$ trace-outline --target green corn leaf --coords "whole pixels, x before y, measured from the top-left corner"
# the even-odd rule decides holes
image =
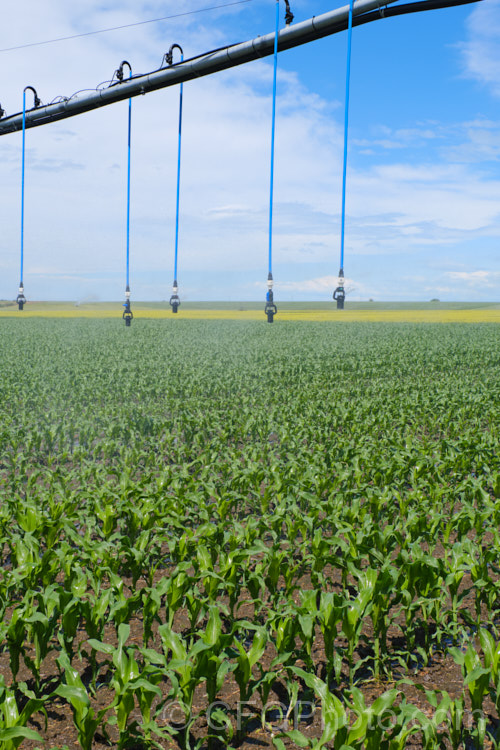
[[[464,685],[469,685],[475,683],[482,677],[491,675],[491,671],[489,668],[485,668],[481,666],[476,666],[473,670],[466,675],[464,681]]]
[[[205,545],[201,545],[197,547],[196,553],[197,559],[200,567],[200,571],[203,573],[213,570],[213,565],[211,556],[209,551]]]
[[[222,624],[218,607],[214,605],[209,607],[209,616],[204,636],[204,640],[208,645],[212,646],[218,642],[222,632]]]
[[[6,695],[2,707],[4,718],[5,723],[7,727],[11,727],[17,724],[19,719],[19,715],[17,703],[14,695],[15,694],[11,693]]]
[[[168,625],[163,625],[159,627],[158,631],[160,635],[165,649],[171,651],[174,659],[181,661],[187,661],[187,652],[184,644],[179,635],[174,632]]]
[[[266,629],[258,627],[255,632],[250,651],[248,653],[248,660],[251,668],[253,667],[261,658],[266,648],[268,637]]]
[[[115,651],[115,647],[110,644],[106,644],[92,638],[87,640],[87,642],[94,650],[98,652],[107,654],[111,654]]]
[[[299,615],[298,620],[303,633],[306,639],[310,639],[313,637],[315,620],[314,616],[308,615]]]
[[[379,716],[393,706],[396,699],[400,693],[400,691],[394,688],[385,692],[375,700],[371,706],[371,711],[375,716]]]
[[[479,637],[482,649],[484,654],[486,666],[491,667],[493,672],[496,674],[498,673],[498,666],[500,659],[500,644],[496,643],[492,635],[486,629],[482,628],[479,631]]]
[[[36,731],[26,727],[20,726],[11,727],[0,729],[0,741],[3,745],[4,750],[10,750],[11,747],[16,748],[20,743],[24,739],[42,742],[44,742],[43,738]]]
[[[298,730],[291,730],[283,734],[293,741],[293,743],[299,747],[303,748],[307,748],[311,747],[311,743],[310,743],[309,739],[304,736],[303,733]],[[280,749],[280,744],[276,746]]]
[[[90,706],[90,699],[84,687],[80,687],[76,685],[69,685],[63,684],[58,686],[54,692],[67,700],[78,710],[84,707]]]

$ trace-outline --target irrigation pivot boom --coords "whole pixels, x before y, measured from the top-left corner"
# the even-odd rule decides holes
[[[50,104],[37,106],[25,112],[25,128],[35,127],[73,116],[132,97],[151,92],[246,63],[256,59],[272,55],[274,51],[275,32],[238,44],[230,45],[142,75],[135,75],[131,78],[113,82],[106,88],[62,98]],[[346,30],[348,23],[349,9],[348,5],[279,30],[278,38],[278,50],[282,51]],[[465,4],[479,0],[424,0],[388,7],[394,0],[357,0],[353,7],[353,26],[392,16]],[[0,106],[0,136],[23,129],[23,112],[6,117]]]

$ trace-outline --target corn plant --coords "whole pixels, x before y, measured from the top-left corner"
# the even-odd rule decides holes
[[[193,589],[193,578],[187,573],[190,567],[189,563],[185,562],[177,565],[173,574],[164,578],[156,585],[159,589],[159,595],[165,603],[167,622],[171,628],[176,611],[182,606],[185,597],[191,593]],[[194,618],[193,626],[197,618]]]
[[[318,620],[324,639],[326,659],[326,669],[328,684],[333,678],[338,685],[341,679],[342,657],[340,650],[335,646],[335,642],[338,636],[338,630],[343,620],[344,614],[344,610],[347,605],[346,600],[339,594],[322,591],[320,596],[320,600],[318,612]]]
[[[3,750],[15,750],[25,739],[39,741],[43,741],[39,734],[35,731],[27,727],[26,724],[30,717],[44,706],[44,700],[31,697],[20,712],[16,699],[15,692],[6,686],[4,677],[0,674],[0,744]]]
[[[357,597],[350,599],[343,612],[342,631],[348,642],[346,653],[349,671],[349,683],[352,687],[356,670],[353,661],[354,651],[360,641],[363,624],[363,620],[370,612],[374,602],[373,598],[373,594],[377,578],[377,574],[375,570],[369,568],[363,571],[354,570],[357,577],[358,589]]]
[[[491,555],[482,546],[474,545],[470,540],[466,540],[465,545],[468,550],[469,558],[471,562],[470,569],[471,580],[472,580],[475,599],[475,620],[473,624],[476,628],[480,628],[482,620],[482,606],[484,606],[489,613],[494,607],[499,594],[497,582],[492,579],[490,568],[490,564]]]
[[[320,678],[297,667],[289,667],[290,671],[307,685],[321,701],[321,713],[323,730],[320,738],[308,738],[298,729],[287,730],[281,734],[291,740],[295,745],[313,750],[321,750],[327,746],[333,750],[339,750],[343,747],[360,747],[359,743],[349,745],[349,719],[344,706],[337,696],[329,691],[328,686]],[[277,750],[284,750],[285,746],[280,736],[272,738]]]
[[[52,582],[58,566],[56,556],[53,549],[43,551],[40,547],[40,542],[32,532],[26,532],[22,534],[13,534],[10,541],[13,564],[13,574],[18,583],[24,590],[35,589],[39,584],[48,585]]]
[[[253,675],[253,669],[258,663],[265,651],[269,636],[265,628],[256,626],[249,623],[244,623],[244,630],[240,622],[234,641],[236,647],[228,649],[228,657],[235,661],[231,667],[231,669],[239,689],[239,702],[243,705],[249,702],[255,691],[264,680],[269,679],[268,675],[261,670],[258,676]],[[244,725],[239,731],[239,737],[244,733]],[[249,649],[245,648],[251,638],[251,645]],[[244,643],[240,642],[240,638],[245,638]]]
[[[397,585],[398,577],[398,571],[390,562],[386,562],[378,571],[371,569],[375,574],[375,579],[373,593],[373,601],[369,613],[372,621],[374,634],[374,677],[378,679],[388,660],[387,645],[387,632],[391,622],[390,609],[398,605],[401,595]]]
[[[295,608],[288,604],[286,607],[282,607],[276,612],[272,610],[269,613],[269,629],[271,637],[274,641],[277,655],[273,662],[273,666],[278,665],[282,665],[286,666],[295,662],[296,637],[298,628]]]
[[[17,677],[20,666],[20,657],[25,654],[25,639],[26,627],[24,619],[24,608],[21,604],[13,610],[10,621],[5,632],[6,642],[8,646],[10,667],[13,677],[15,686],[17,682]]]
[[[77,670],[72,667],[66,654],[62,652],[57,659],[59,667],[64,676],[64,683],[57,687],[54,693],[68,701],[72,708],[74,724],[78,734],[78,740],[82,750],[92,750],[94,736],[109,708],[109,705],[96,712],[92,707],[88,693]]]
[[[55,584],[40,594],[38,606],[32,601],[23,615],[26,631],[26,637],[27,643],[34,643],[34,653],[33,658],[27,648],[24,652],[24,661],[33,673],[37,694],[40,689],[40,673],[42,664],[49,652],[55,648],[56,625],[60,614],[59,607],[59,599]]]
[[[446,740],[450,743],[453,750],[458,750],[462,745],[464,737],[464,721],[465,705],[463,697],[452,699],[446,691],[437,692],[439,691],[424,690],[421,685],[416,685],[417,688],[423,690],[430,705],[435,709],[432,721],[435,729],[435,740],[441,745],[446,746]]]
[[[486,715],[483,709],[483,703],[485,698],[489,691],[489,687],[491,675],[491,669],[483,665],[479,656],[472,643],[469,644],[465,652],[457,648],[451,648],[450,652],[455,662],[460,665],[465,685],[469,695],[473,715],[476,719],[476,725],[475,734],[480,747],[483,747],[486,731]],[[483,636],[486,646],[487,643]]]
[[[300,603],[297,612],[297,620],[298,624],[297,633],[302,642],[301,655],[308,668],[313,670],[312,653],[312,649],[315,636],[315,626],[317,621],[318,609],[317,602],[320,592],[313,589],[300,592]]]
[[[125,747],[129,741],[131,729],[128,725],[129,718],[135,706],[135,696],[138,692],[141,697],[140,701],[145,712],[146,723],[150,722],[150,714],[151,702],[154,697],[162,694],[156,683],[141,677],[140,667],[135,657],[135,648],[125,646],[130,634],[130,625],[126,623],[121,623],[118,628],[118,643],[116,647],[90,639],[88,644],[97,651],[106,654],[111,655],[112,677],[110,685],[114,692],[114,698],[111,705],[115,712],[119,735],[119,748]],[[159,675],[155,674],[155,679]]]
[[[488,630],[481,628],[479,631],[479,638],[483,654],[484,662],[484,667],[490,671],[490,677],[493,696],[497,710],[500,710],[500,644],[496,641]]]
[[[375,700],[372,704],[367,706],[363,695],[359,689],[352,687],[346,703],[356,720],[352,725],[348,735],[348,743],[362,742],[363,750],[404,750],[408,737],[423,728],[428,729],[431,725],[419,711],[418,716],[423,718],[418,727],[411,723],[417,716],[413,710],[407,711],[404,702],[402,707],[395,705],[399,695],[399,690],[394,688],[385,692]]]
[[[197,654],[197,672],[205,681],[208,700],[209,704],[214,703],[230,667],[226,651],[233,639],[232,632],[226,633],[223,630],[219,609],[216,605],[211,605],[208,610],[208,619],[204,631],[200,632],[201,637],[193,647]]]
[[[466,588],[461,585],[465,573],[470,569],[472,562],[469,549],[463,547],[460,543],[456,542],[452,547],[449,555],[447,555],[445,562],[445,581],[451,600],[451,609],[448,611],[451,616],[451,629],[452,635],[456,638],[458,631],[458,613],[460,604],[470,591],[470,587]]]
[[[192,715],[192,707],[195,689],[203,680],[207,676],[202,674],[199,668],[198,653],[207,648],[207,644],[200,639],[190,648],[183,638],[172,630],[168,625],[164,623],[159,629],[164,654],[162,656],[167,660],[163,663],[168,664],[168,675],[172,684],[171,695],[177,700],[184,715],[184,726],[182,732],[182,742],[187,743],[189,735],[189,729],[194,719]]]

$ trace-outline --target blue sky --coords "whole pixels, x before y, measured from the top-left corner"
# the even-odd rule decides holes
[[[500,300],[500,0],[483,0],[476,4],[377,21],[353,30],[345,262],[349,298],[385,300]],[[182,300],[264,300],[267,274],[272,62],[270,58],[185,84],[178,281]],[[27,131],[24,260],[24,283],[27,299],[118,300],[125,296],[127,104],[123,102],[80,116]],[[346,32],[279,54],[274,211],[273,266],[276,300],[330,300],[339,268]],[[239,5],[51,44],[0,52],[0,103],[9,115],[22,110],[22,88],[33,84],[44,103],[109,80],[123,58],[130,61],[135,74],[156,69],[173,41],[182,45],[186,57],[273,31],[275,0],[252,0]],[[169,299],[173,277],[178,108],[178,87],[133,99],[130,273],[132,300]],[[200,0],[107,0],[51,0],[50,4],[29,0],[3,10],[0,49],[139,22],[219,4]],[[0,298],[14,299],[19,281],[21,171],[21,133],[0,137],[0,251]],[[290,0],[296,22],[341,6],[322,0]]]

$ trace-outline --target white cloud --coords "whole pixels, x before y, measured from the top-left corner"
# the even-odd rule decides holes
[[[223,206],[218,206],[207,209],[206,214],[216,219],[226,218],[234,216],[245,216],[253,213],[251,208],[247,205],[227,205]]]
[[[462,271],[450,271],[445,274],[451,279],[464,282],[470,286],[479,287],[484,286],[493,288],[497,286],[500,281],[500,271],[477,270],[468,272]]]
[[[486,180],[465,166],[442,164],[427,164],[416,166],[409,164],[400,164],[379,165],[367,172],[351,175],[351,196],[349,206],[351,213],[356,217],[366,215],[368,206],[371,214],[382,216],[390,214],[394,217],[394,224],[408,227],[417,225],[421,234],[424,227],[429,240],[433,235],[441,240],[442,230],[447,230],[452,238],[461,232],[479,231],[498,223],[500,200],[500,180]]]
[[[290,281],[280,281],[279,285],[279,289],[284,291],[299,292],[310,292],[314,294],[321,293],[333,293],[333,291],[338,285],[338,276],[329,275],[325,276],[306,280],[300,282]],[[346,287],[352,285],[352,280],[347,278],[346,277],[345,282]]]
[[[377,148],[392,150],[399,150],[407,148],[423,148],[427,147],[430,141],[434,141],[438,139],[442,139],[444,136],[434,122],[431,128],[428,123],[422,123],[420,127],[393,129],[386,125],[380,125],[374,129],[373,137],[369,139],[352,138],[352,145],[360,149],[371,152]]]
[[[441,150],[441,154],[449,161],[472,163],[477,165],[481,163],[496,162],[500,161],[500,121],[493,121],[489,119],[483,118],[455,125],[453,129],[456,134],[456,142],[452,143],[448,142]]]
[[[488,0],[477,4],[471,14],[467,25],[468,29],[468,40],[460,45],[464,61],[466,75],[487,86],[495,96],[500,96],[500,0]]]

